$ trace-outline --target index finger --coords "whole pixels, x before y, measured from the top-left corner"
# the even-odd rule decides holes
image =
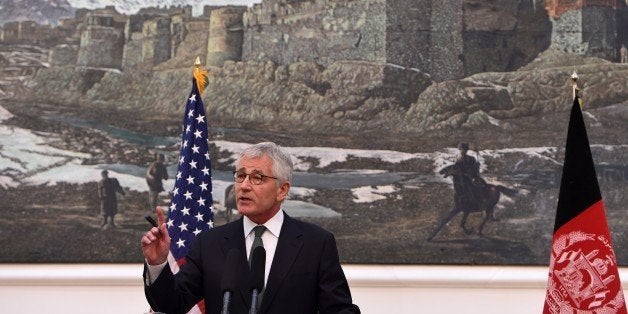
[[[159,206],[157,206],[156,211],[157,216],[158,220],[158,229],[165,221],[165,215],[162,208]]]

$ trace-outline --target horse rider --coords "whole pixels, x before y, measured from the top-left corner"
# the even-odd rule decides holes
[[[461,175],[461,180],[454,180],[455,202],[457,206],[475,204],[477,204],[478,200],[477,194],[487,186],[485,180],[481,178],[479,170],[480,164],[475,158],[467,154],[469,148],[468,143],[460,143],[458,147],[460,154],[454,164],[455,171]]]

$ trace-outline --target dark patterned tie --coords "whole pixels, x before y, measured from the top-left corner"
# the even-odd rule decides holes
[[[267,229],[264,225],[259,225],[255,227],[254,226],[253,231],[255,236],[251,248],[248,260],[249,264],[249,268],[251,265],[251,260],[254,249],[260,246],[263,247],[263,242],[261,237],[262,235]]]
[[[255,236],[251,248],[249,256],[249,267],[251,267],[252,257],[254,249],[258,247],[263,247],[263,242],[261,237],[262,235],[267,229],[264,225],[259,225],[255,227],[254,226],[253,231]],[[262,289],[262,291],[259,291],[257,302],[257,308],[261,307],[261,302],[263,297],[263,293],[265,289]]]

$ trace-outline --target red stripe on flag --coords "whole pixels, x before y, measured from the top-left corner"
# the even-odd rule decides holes
[[[625,301],[622,290],[615,256],[605,214],[604,203],[600,200],[563,225],[554,233],[547,292],[543,313],[572,313],[577,310],[592,311],[596,313],[627,313]]]

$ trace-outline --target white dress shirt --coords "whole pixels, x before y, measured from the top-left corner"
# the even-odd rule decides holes
[[[267,229],[261,236],[266,255],[264,280],[265,286],[266,286],[270,270],[275,254],[279,236],[284,219],[284,214],[282,210],[280,210],[273,217],[263,224]],[[252,229],[258,225],[245,216],[243,219],[244,235],[245,239],[246,253],[247,258],[249,257],[254,239],[255,235]]]

